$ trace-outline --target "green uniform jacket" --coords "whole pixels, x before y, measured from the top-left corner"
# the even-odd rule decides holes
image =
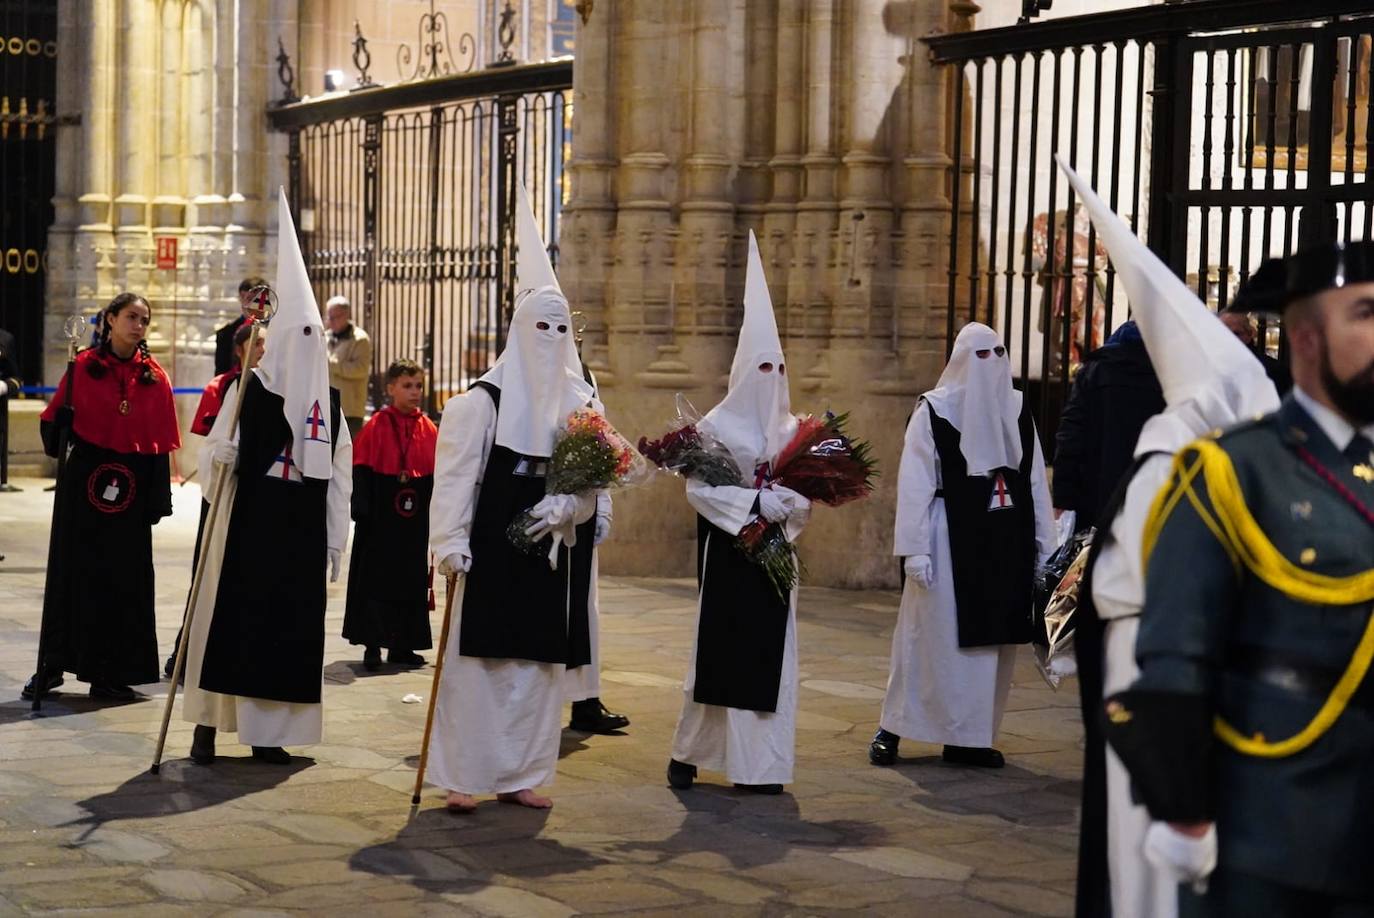
[[[1220,865],[1289,886],[1345,896],[1374,895],[1374,676],[1367,669],[1374,646],[1370,601],[1374,596],[1374,527],[1350,498],[1374,509],[1374,473],[1344,456],[1291,396],[1276,413],[1186,448],[1176,459],[1173,479],[1157,499],[1145,532],[1147,563],[1145,602],[1136,651],[1142,674],[1132,689],[1107,701],[1107,736],[1133,775],[1137,793],[1157,820],[1217,822]],[[1329,471],[1347,494],[1313,468],[1312,459]]]

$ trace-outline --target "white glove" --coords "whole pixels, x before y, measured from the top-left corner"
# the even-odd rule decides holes
[[[796,515],[809,512],[811,505],[811,501],[796,491],[781,485],[773,485],[769,490],[781,497],[787,508],[789,518]]]
[[[934,584],[933,567],[931,556],[922,554],[906,557],[904,564],[904,570],[907,577],[911,579],[922,589],[930,589]]]
[[[608,517],[597,515],[595,525],[594,546],[599,545],[608,537],[611,527],[611,521]]]
[[[1075,532],[1076,516],[1076,511],[1070,510],[1064,510],[1059,516],[1056,521],[1056,545],[1064,545]]]
[[[238,445],[233,441],[223,440],[216,443],[213,450],[214,463],[231,467],[236,465],[238,457]]]
[[[577,507],[577,498],[570,494],[546,495],[528,511],[537,521],[526,529],[526,534],[536,541],[542,539],[549,531],[562,528],[573,521]]]
[[[4,381],[0,379],[0,398],[5,397],[8,393],[8,384]]]
[[[1146,859],[1180,884],[1190,884],[1195,892],[1202,893],[1206,891],[1206,880],[1217,864],[1217,840],[1215,824],[1209,825],[1205,835],[1194,838],[1177,831],[1167,823],[1156,821],[1151,823],[1145,837],[1143,848]]]
[[[328,549],[328,559],[330,570],[329,582],[337,582],[340,575],[342,555],[341,551],[333,548]]]
[[[458,552],[449,555],[440,561],[438,568],[440,573],[446,577],[470,571],[472,560],[470,556],[464,553]]]
[[[758,492],[759,515],[769,523],[780,523],[786,520],[789,515],[789,508],[782,495],[771,489],[763,489]]]

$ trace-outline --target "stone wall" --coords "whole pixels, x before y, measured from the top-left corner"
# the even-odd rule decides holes
[[[674,395],[680,392],[704,412],[723,395],[739,323],[747,231],[758,235],[787,357],[794,411],[852,411],[854,429],[873,441],[883,474],[873,499],[841,509],[818,509],[800,544],[810,583],[846,586],[896,585],[898,568],[890,555],[897,469],[904,427],[918,393],[933,383],[944,360],[946,265],[936,262],[948,225],[947,95],[943,75],[929,64],[920,35],[968,25],[973,3],[795,0],[759,4],[745,0],[599,0],[577,33],[572,199],[565,209],[560,276],[564,289],[589,319],[585,356],[596,371],[613,420],[626,432],[661,432],[674,415]],[[679,482],[667,479],[618,498],[614,536],[603,552],[603,572],[684,575],[693,566],[695,527]]]
[[[54,384],[63,370],[62,324],[73,311],[92,316],[120,291],[133,290],[146,296],[154,309],[149,345],[179,386],[203,386],[212,376],[215,329],[238,313],[237,286],[244,275],[269,273],[275,260],[275,193],[286,179],[285,138],[268,132],[265,111],[276,82],[276,35],[294,35],[296,10],[292,0],[60,0],[58,39],[63,60],[74,62],[58,76],[57,110],[80,121],[58,129],[54,225],[50,229],[44,379]],[[155,237],[176,237],[179,256],[176,271],[156,269]],[[197,398],[185,395],[177,400],[183,424],[188,426]]]

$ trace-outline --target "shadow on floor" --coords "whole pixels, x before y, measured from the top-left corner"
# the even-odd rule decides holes
[[[43,696],[40,712],[32,712],[32,702],[21,699],[0,703],[0,726],[31,719],[35,720],[52,719],[139,704],[160,700],[140,693],[134,700],[124,701],[92,698],[81,689],[64,690],[60,688]],[[74,685],[70,681],[64,688]]]
[[[922,807],[935,811],[957,815],[984,815],[997,817],[1011,824],[1038,827],[1068,826],[1077,824],[1082,782],[1049,777],[1012,764],[1000,769],[977,769],[945,763],[939,755],[898,758],[893,770],[926,792],[910,798]]]
[[[547,822],[549,810],[534,810],[482,798],[475,812],[460,815],[449,813],[442,805],[418,811],[393,840],[361,849],[348,859],[351,869],[407,880],[425,891],[437,893],[474,890],[490,884],[496,876],[517,875],[523,878],[547,878],[589,869],[607,861],[592,853],[540,836]]]

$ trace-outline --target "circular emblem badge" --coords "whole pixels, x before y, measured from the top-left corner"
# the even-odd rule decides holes
[[[418,493],[412,488],[403,488],[397,491],[394,500],[394,507],[397,514],[404,518],[412,518],[418,510],[419,504]]]
[[[107,463],[99,466],[90,474],[87,484],[87,494],[90,504],[101,512],[113,514],[123,512],[131,505],[136,493],[136,481],[132,473],[125,465],[118,463]]]

